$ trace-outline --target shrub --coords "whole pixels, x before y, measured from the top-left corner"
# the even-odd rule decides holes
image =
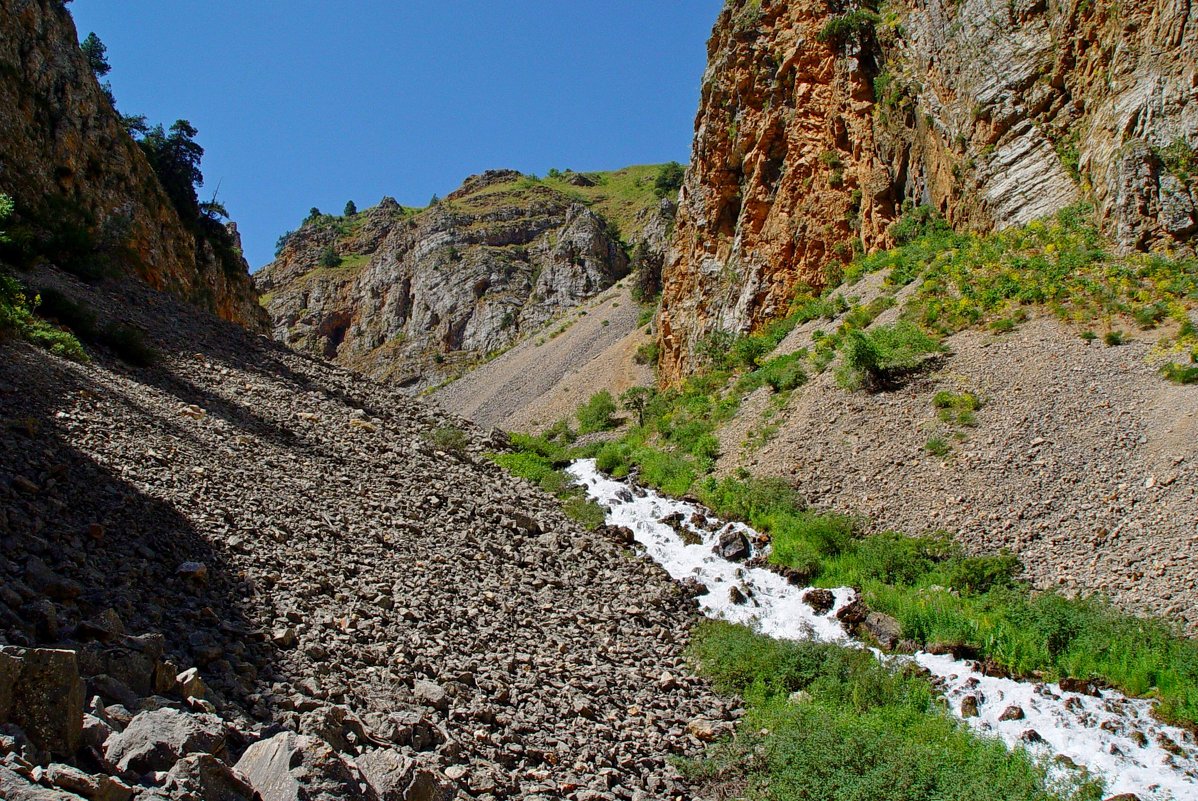
[[[610,391],[604,390],[593,394],[590,399],[579,407],[576,414],[579,424],[579,433],[584,434],[607,430],[614,428],[617,422],[614,418],[617,408]]]
[[[800,365],[806,354],[802,352],[776,357],[766,362],[762,367],[760,371],[765,382],[776,392],[784,392],[793,390],[807,382],[807,376]]]
[[[145,334],[141,329],[125,323],[113,322],[103,327],[97,335],[97,341],[105,346],[123,361],[130,365],[138,367],[148,367],[158,360],[158,351],[145,341]]]
[[[437,449],[449,453],[461,454],[465,452],[469,443],[469,438],[463,430],[454,426],[443,426],[434,430],[430,437],[431,444]]]
[[[660,356],[660,347],[656,341],[651,341],[638,347],[634,356],[634,361],[638,364],[649,364],[656,365]]]
[[[880,326],[868,331],[853,330],[848,332],[843,350],[843,359],[838,378],[843,386],[850,389],[882,387],[923,364],[930,355],[941,352],[945,349],[938,341],[909,322],[902,321],[889,326]]]
[[[940,457],[948,455],[951,451],[951,447],[943,437],[936,435],[928,438],[925,444],[925,449],[929,454]]]
[[[1123,332],[1116,330],[1110,330],[1103,337],[1103,342],[1109,347],[1114,347],[1123,345],[1125,340]]]
[[[342,258],[331,244],[322,250],[319,261],[320,266],[327,268],[336,268],[342,264]]]
[[[654,187],[655,194],[660,198],[676,196],[682,185],[686,169],[679,163],[673,160],[662,167],[655,180]]]
[[[851,41],[860,42],[873,35],[875,26],[880,20],[878,14],[870,10],[859,9],[835,16],[828,20],[816,36],[817,40],[839,48]]]
[[[1167,380],[1184,385],[1198,384],[1198,365],[1185,365],[1174,362],[1169,362],[1162,369],[1162,374]]]

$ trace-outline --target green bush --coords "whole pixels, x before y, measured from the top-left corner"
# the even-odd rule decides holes
[[[925,449],[929,454],[940,457],[948,455],[951,451],[951,447],[947,441],[941,436],[935,435],[929,437],[925,444]]]
[[[970,799],[974,801],[1099,801],[1102,786],[1081,778],[1068,785],[1051,785],[1046,769],[1021,749],[1009,750],[997,739],[976,735],[946,713],[927,679],[917,672],[879,663],[868,651],[826,644],[775,640],[755,633],[747,628],[719,622],[703,622],[697,627],[690,651],[700,670],[720,691],[744,697],[748,709],[737,738],[710,752],[706,762],[688,767],[693,778],[740,776],[747,782],[746,797],[788,801],[922,801],[926,799]],[[796,692],[806,693],[800,701],[790,698]]]
[[[847,388],[879,388],[920,366],[931,355],[944,351],[941,343],[909,322],[901,321],[892,325],[877,327],[867,331],[853,330],[848,332],[844,343],[842,365],[837,377],[840,383]]]
[[[1169,362],[1162,369],[1162,374],[1166,379],[1178,384],[1189,385],[1198,383],[1198,365],[1185,365],[1174,362]]]
[[[614,416],[617,410],[616,404],[610,392],[605,389],[592,395],[590,399],[578,408],[576,415],[579,425],[579,433],[584,434],[607,430],[615,427],[617,422]]]
[[[431,432],[430,441],[435,449],[449,453],[461,454],[465,452],[469,444],[469,439],[465,431],[455,426],[442,426]]]
[[[1103,337],[1103,342],[1109,347],[1114,347],[1123,345],[1125,341],[1123,332],[1117,330],[1113,330],[1107,332]]]

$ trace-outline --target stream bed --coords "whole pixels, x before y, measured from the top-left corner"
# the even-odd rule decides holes
[[[1065,691],[1055,684],[985,676],[974,662],[920,652],[910,656],[888,656],[877,652],[880,659],[912,659],[941,681],[949,709],[976,732],[1001,739],[1010,747],[1024,747],[1036,757],[1050,759],[1054,770],[1066,771],[1077,765],[1105,778],[1107,797],[1131,792],[1144,801],[1188,801],[1198,798],[1198,743],[1190,732],[1163,724],[1151,717],[1152,701],[1128,698],[1112,690],[1098,690],[1098,696]],[[744,534],[750,543],[761,542],[759,534],[743,523],[718,521],[699,505],[665,497],[648,488],[604,475],[591,459],[575,461],[566,471],[587,491],[589,498],[605,508],[607,524],[629,528],[648,556],[665,568],[676,581],[702,583],[709,591],[697,598],[701,611],[709,617],[746,625],[774,638],[807,639],[861,646],[847,634],[834,614],[856,597],[852,588],[834,588],[832,609],[820,614],[801,599],[808,588],[794,586],[778,573],[727,559],[717,553],[720,536],[732,530]],[[976,704],[976,714],[962,715],[963,702],[968,709]]]

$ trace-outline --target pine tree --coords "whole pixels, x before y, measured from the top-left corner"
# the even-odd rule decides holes
[[[349,200],[346,204],[343,212],[344,216],[352,216],[357,214],[358,212],[356,205],[353,200]]]
[[[106,58],[107,49],[95,32],[91,32],[80,45],[82,51],[94,75],[98,78],[108,74],[111,68]]]

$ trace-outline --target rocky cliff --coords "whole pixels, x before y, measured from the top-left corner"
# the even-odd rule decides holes
[[[1106,234],[1122,249],[1189,249],[1198,224],[1192,191],[1198,130],[1195,14],[1189,2],[1161,0],[1128,5],[1104,0],[960,0],[906,0],[872,8],[815,1],[732,0],[719,16],[710,44],[690,168],[683,187],[673,244],[665,267],[663,300],[659,323],[663,380],[674,381],[691,369],[694,344],[715,330],[748,331],[783,313],[797,288],[826,286],[857,253],[891,245],[889,227],[908,207],[930,206],[956,226],[982,230],[1024,223],[1074,203],[1092,202]]]
[[[131,138],[81,52],[72,18],[58,0],[0,0],[0,191],[14,197],[16,205],[17,260],[33,263],[48,261],[93,274],[116,272],[135,274],[150,284],[254,329],[263,330],[265,323],[233,230],[234,253],[220,253],[183,224],[140,148]]]
[[[580,175],[544,182],[513,171],[492,171],[470,178],[456,191],[424,210],[402,208],[392,199],[349,217],[317,216],[286,238],[277,260],[255,275],[278,340],[378,378],[416,389],[432,386],[507,347],[626,275],[631,264],[619,237],[617,225],[661,248],[664,241],[662,216],[672,213],[671,206],[659,211],[653,195],[651,173],[620,201],[615,191],[596,201],[597,180]]]

